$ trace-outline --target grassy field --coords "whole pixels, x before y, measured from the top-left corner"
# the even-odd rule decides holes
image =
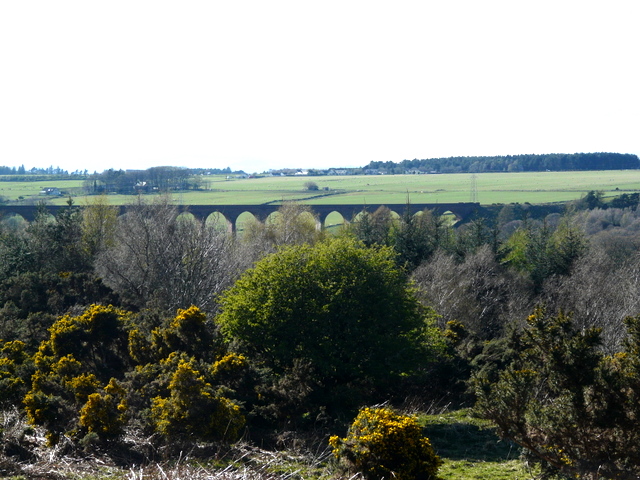
[[[180,204],[248,204],[279,203],[283,201],[296,201],[309,204],[352,204],[405,203],[408,198],[411,203],[436,203],[467,202],[473,200],[472,183],[475,179],[477,201],[483,204],[526,202],[537,204],[542,203],[564,202],[577,199],[591,190],[599,190],[610,196],[640,190],[640,170],[618,170],[612,171],[499,173],[418,175],[367,176],[275,177],[267,177],[251,179],[227,179],[223,176],[205,178],[203,191],[176,192],[172,194],[174,202]],[[55,199],[47,198],[52,204],[65,204],[68,195],[72,196],[77,204],[81,205],[87,200],[83,195],[82,180],[70,180],[52,182],[12,182],[0,181],[0,196],[7,200],[35,203],[43,199],[38,193],[43,187],[58,187],[66,195]],[[112,204],[126,204],[132,202],[132,195],[108,195]],[[314,181],[321,190],[313,192],[305,191],[304,184],[308,181]]]

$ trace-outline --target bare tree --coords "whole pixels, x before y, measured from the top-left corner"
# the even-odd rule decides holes
[[[132,304],[140,308],[152,306],[162,309],[173,310],[195,305],[209,313],[216,310],[216,296],[229,286],[246,266],[245,256],[239,254],[233,237],[215,228],[192,218],[180,216],[177,207],[171,205],[165,196],[153,203],[146,203],[141,200],[127,208],[127,213],[119,218],[112,247],[103,252],[97,263],[97,271],[104,277],[104,282]]]
[[[424,263],[414,271],[412,277],[418,288],[419,296],[423,302],[434,308],[444,321],[459,320],[470,330],[481,338],[489,339],[499,335],[505,325],[513,320],[524,318],[529,314],[533,306],[524,277],[509,271],[498,264],[489,246],[479,247],[476,253],[466,256],[464,263],[456,263],[453,256],[440,251],[429,261]]]
[[[619,264],[603,250],[594,248],[589,254],[581,257],[576,263],[570,276],[554,276],[545,283],[540,302],[546,304],[549,311],[559,311],[572,312],[575,321],[580,328],[596,327],[602,329],[602,338],[605,349],[612,353],[619,350],[626,333],[623,321],[626,316],[637,316],[640,312],[640,259],[637,254],[629,258],[625,264]]]

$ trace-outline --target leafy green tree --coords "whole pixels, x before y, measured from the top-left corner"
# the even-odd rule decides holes
[[[548,472],[554,471],[573,478],[594,479],[598,478],[635,479],[640,475],[640,350],[640,317],[626,319],[629,335],[623,351],[613,356],[604,355],[600,347],[600,332],[596,329],[577,329],[571,317],[561,313],[555,316],[548,315],[539,307],[527,320],[527,327],[510,338],[509,347],[513,352],[505,367],[493,371],[486,369],[475,377],[474,383],[477,396],[476,411],[496,424],[501,435],[524,447],[542,462]]]
[[[569,275],[575,263],[587,250],[588,243],[584,232],[566,216],[551,236],[549,253],[551,262],[551,273],[561,275]]]
[[[368,248],[351,238],[338,238],[314,245],[290,246],[264,258],[244,274],[221,298],[222,312],[217,320],[225,337],[236,342],[237,349],[273,371],[275,376],[286,375],[302,365],[308,366],[307,383],[316,402],[344,402],[356,405],[365,398],[370,401],[377,387],[390,384],[428,362],[431,344],[437,337],[432,329],[433,311],[422,308],[409,287],[405,275],[396,267],[393,251],[387,247]]]
[[[606,206],[603,200],[604,192],[600,191],[589,191],[580,201],[578,206],[584,208],[591,210],[598,208],[602,208]]]
[[[438,250],[447,250],[451,248],[454,236],[449,225],[444,217],[428,209],[411,215],[408,207],[400,221],[395,223],[391,232],[391,243],[398,254],[398,263],[412,271],[423,262],[430,259]]]
[[[44,271],[53,273],[66,272],[85,272],[91,270],[91,260],[82,244],[82,211],[77,207],[73,206],[73,202],[70,198],[66,207],[59,211],[55,218],[50,217],[46,209],[38,213],[35,221],[31,223],[27,229],[28,241],[31,254],[35,257],[38,271]]]
[[[394,248],[398,253],[398,260],[399,264],[407,267],[412,270],[416,268],[422,261],[430,257],[435,252],[435,247],[432,242],[427,231],[427,218],[420,214],[412,215],[408,207],[401,220],[397,225],[392,234]]]
[[[375,212],[371,213],[366,208],[356,216],[350,224],[349,231],[359,240],[363,242],[366,246],[379,245],[383,246],[391,244],[391,237],[392,231],[396,222],[393,217],[390,209],[385,206],[380,206]]]

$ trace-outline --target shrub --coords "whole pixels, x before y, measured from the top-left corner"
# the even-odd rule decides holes
[[[245,418],[239,405],[255,396],[253,387],[248,376],[251,371],[247,358],[227,351],[217,333],[216,327],[199,308],[193,306],[187,309],[178,309],[176,316],[145,333],[142,325],[136,325],[129,331],[128,342],[129,353],[137,364],[134,368],[126,373],[127,407],[134,422],[149,434],[156,432],[159,440],[177,445],[184,441],[232,442],[238,438],[245,423]]]
[[[168,387],[171,396],[164,398],[159,396],[154,398],[152,402],[151,414],[156,430],[169,440],[179,440],[183,438],[196,438],[204,440],[222,441],[236,441],[245,421],[239,406],[230,400],[218,394],[197,368],[195,359],[186,360],[184,353],[181,357]]]
[[[31,378],[31,389],[25,396],[23,401],[30,424],[42,426],[46,429],[49,444],[55,444],[63,434],[78,436],[86,433],[85,428],[103,438],[112,438],[119,433],[124,422],[122,407],[118,408],[125,393],[112,378],[123,378],[130,361],[127,354],[128,322],[128,313],[110,306],[91,305],[83,314],[76,316],[66,315],[58,319],[49,330],[50,338],[42,343],[33,357],[35,372]]]
[[[640,317],[626,318],[628,336],[624,344],[624,350],[612,356],[605,355],[601,348],[600,330],[580,328],[569,314],[548,315],[543,308],[537,308],[528,319],[526,328],[513,333],[508,340],[511,358],[496,371],[486,369],[477,373],[472,380],[477,398],[475,409],[478,415],[494,422],[500,435],[527,449],[541,464],[544,473],[558,473],[571,478],[640,479],[640,350]]]
[[[21,400],[28,390],[27,383],[32,373],[33,362],[25,351],[25,344],[19,340],[14,341],[4,342],[0,339],[0,406],[5,407],[11,405],[16,406],[20,404]]]
[[[283,248],[257,262],[253,269],[248,270],[220,299],[222,312],[217,319],[222,333],[238,351],[254,361],[264,371],[270,368],[272,384],[293,373],[299,365],[308,365],[307,371],[311,376],[305,383],[313,388],[301,406],[302,415],[326,407],[330,413],[354,409],[372,399],[379,401],[387,398],[394,385],[429,365],[441,344],[441,332],[435,328],[435,312],[420,305],[403,271],[397,268],[392,250],[388,248],[367,248],[361,243],[348,238],[338,238],[314,245],[297,245]]]
[[[97,434],[99,438],[104,439],[118,438],[123,432],[123,428],[127,421],[127,412],[126,391],[113,377],[104,389],[105,395],[97,392],[89,395],[87,402],[80,412],[79,422],[81,426],[87,428],[89,432]]]
[[[414,417],[399,414],[388,408],[363,408],[350,427],[346,438],[341,439],[337,436],[332,436],[329,441],[334,455],[349,471],[362,473],[368,480],[391,478],[398,480],[431,479],[436,480],[438,469],[442,462],[435,453],[428,438],[422,435],[422,429]]]

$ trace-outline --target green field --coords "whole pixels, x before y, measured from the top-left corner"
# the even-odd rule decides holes
[[[202,191],[172,192],[173,201],[178,204],[248,204],[279,203],[283,201],[296,201],[309,204],[353,204],[406,203],[407,199],[412,203],[439,203],[468,202],[475,199],[483,204],[526,202],[535,204],[561,202],[578,199],[590,190],[599,190],[610,196],[640,190],[640,170],[616,170],[612,171],[500,173],[371,176],[271,177],[242,179],[219,177],[206,177]],[[85,202],[81,180],[52,181],[48,182],[14,182],[0,181],[0,196],[7,200],[34,204],[43,199],[38,193],[43,187],[57,187],[66,194],[61,198],[46,198],[53,204],[64,204],[70,194],[80,206]],[[132,195],[109,195],[111,204],[125,204],[132,202]],[[305,191],[304,183],[312,180],[319,186],[319,191]],[[472,195],[474,180],[476,196]]]

